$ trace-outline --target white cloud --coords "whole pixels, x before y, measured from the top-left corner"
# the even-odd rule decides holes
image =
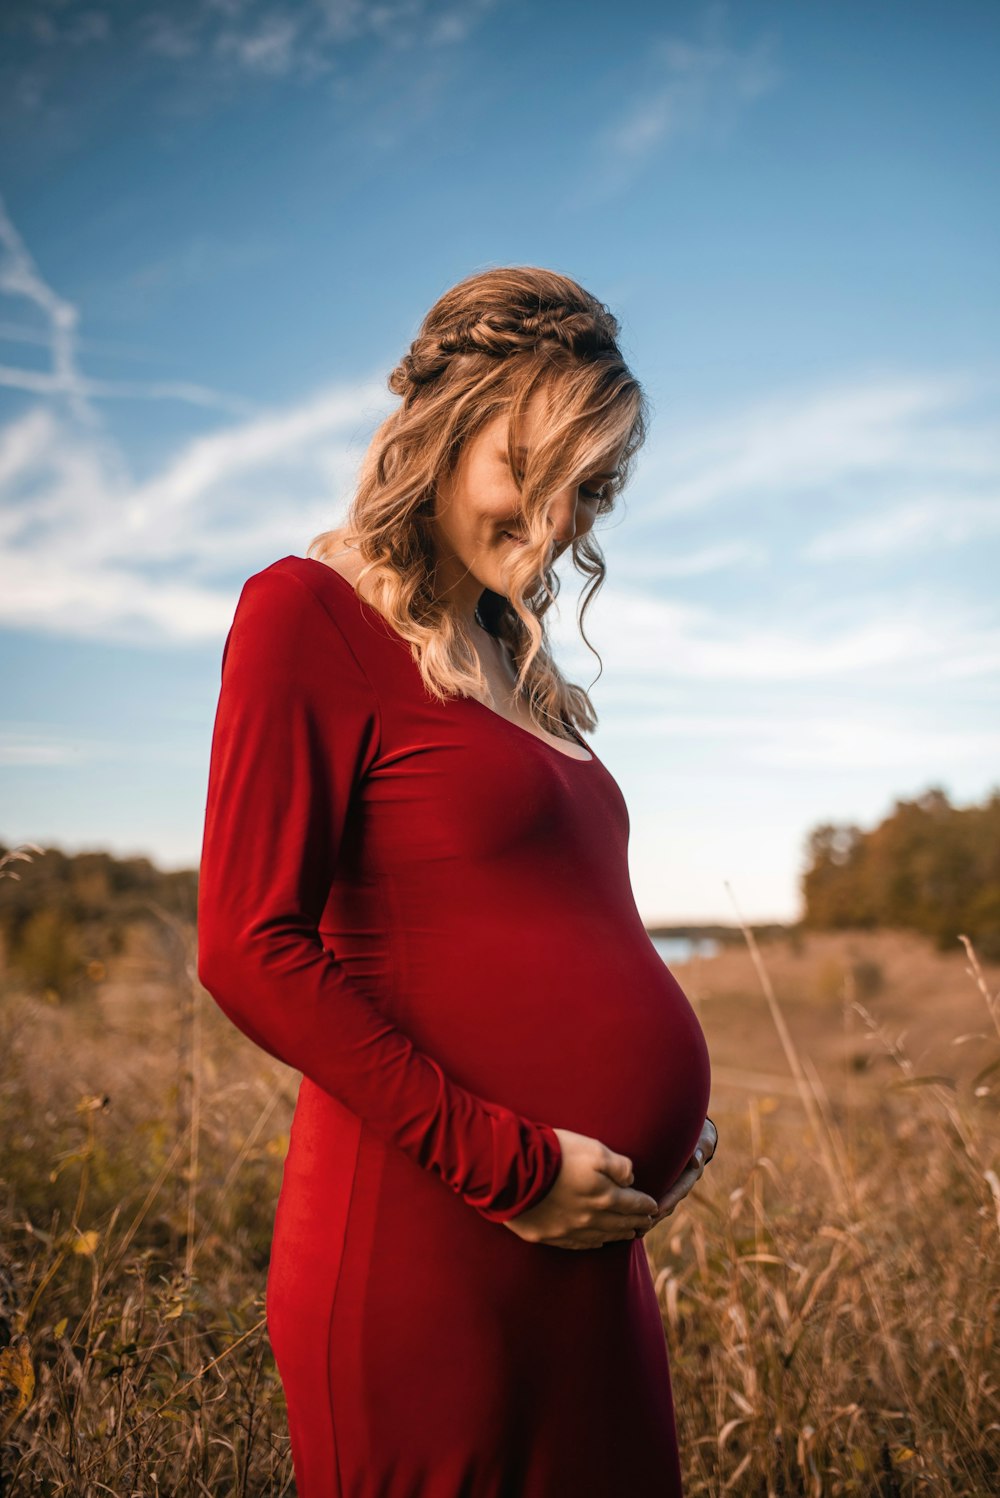
[[[987,496],[910,495],[904,504],[823,532],[802,549],[802,558],[815,562],[831,562],[854,558],[894,556],[902,552],[961,545],[1000,532],[1000,489]]]
[[[676,431],[665,430],[644,468],[642,507],[633,504],[631,526],[754,498],[806,490],[836,496],[835,486],[858,485],[873,480],[923,489],[933,479],[952,485],[1000,481],[1000,437],[994,420],[977,420],[966,412],[971,402],[983,392],[983,383],[966,376],[885,376],[838,382],[823,389],[770,396],[740,411]]]
[[[76,740],[69,742],[59,734],[45,728],[8,726],[0,730],[0,765],[7,767],[29,766],[46,767],[80,763],[81,758],[80,746]]]
[[[586,624],[612,681],[637,701],[681,683],[805,684],[818,681],[908,683],[992,677],[1000,663],[1000,628],[990,607],[944,598],[931,610],[925,597],[855,589],[847,599],[821,588],[774,599],[765,617],[759,600],[749,608],[722,585],[713,605],[657,596],[654,585],[666,579],[711,577],[770,562],[770,538],[756,526],[756,500],[813,486],[829,491],[865,480],[869,508],[887,488],[894,496],[888,510],[826,529],[801,548],[816,563],[889,545],[893,533],[930,536],[963,486],[1000,485],[1000,443],[992,427],[965,412],[982,389],[971,378],[894,377],[778,396],[663,438],[639,476],[644,496],[619,539],[621,555]],[[352,489],[366,434],[392,405],[382,373],[319,390],[287,408],[228,415],[215,430],[188,440],[152,475],[137,481],[93,402],[122,392],[162,399],[174,386],[91,381],[78,368],[76,309],[47,285],[5,213],[0,286],[42,314],[56,372],[33,387],[46,403],[31,405],[0,430],[0,619],[9,626],[113,640],[194,642],[218,637],[232,613],[232,577],[287,551],[302,551],[313,534],[335,523]],[[746,508],[746,531],[680,548],[666,520],[713,511],[723,504]],[[578,680],[591,679],[596,662],[578,638],[574,605],[565,598],[551,629],[562,659]],[[992,501],[964,493],[947,533],[954,537],[997,529]],[[919,474],[922,499],[908,532],[898,497]],[[190,395],[222,404],[226,398],[191,386]],[[576,574],[565,568],[565,586],[575,592]]]
[[[112,24],[110,14],[95,7],[73,14],[63,15],[53,12],[46,13],[39,5],[33,8],[29,20],[29,34],[46,48],[62,45],[78,47],[106,41],[112,35]]]
[[[449,5],[439,0],[381,0],[377,5],[361,0],[320,0],[311,4],[260,4],[252,6],[221,0],[207,0],[184,11],[160,11],[137,18],[135,35],[142,49],[168,60],[185,61],[196,55],[206,55],[246,74],[307,79],[332,72],[343,49],[372,37],[386,49],[405,52],[422,44],[432,48],[463,43],[496,0],[467,0],[463,5]]]
[[[897,707],[859,717],[856,705],[847,700],[842,711],[813,713],[806,709],[752,713],[695,713],[679,710],[638,712],[617,708],[600,730],[611,741],[691,740],[709,752],[714,743],[728,757],[748,764],[780,769],[819,769],[830,770],[887,769],[926,774],[927,766],[957,766],[966,761],[1000,759],[1000,730],[950,729],[928,721],[925,714]]]
[[[312,534],[332,524],[359,457],[354,434],[359,424],[371,420],[387,397],[381,382],[323,391],[293,410],[267,413],[187,443],[162,471],[145,482],[135,483],[115,446],[49,412],[33,409],[0,431],[0,619],[10,626],[124,641],[170,639],[182,642],[216,637],[231,614],[233,598],[210,579],[260,562],[278,549],[303,550]],[[177,577],[177,569],[187,569],[189,581]]]
[[[687,552],[670,549],[665,545],[654,551],[630,552],[626,549],[615,567],[617,578],[624,584],[643,581],[702,576],[729,569],[760,566],[766,562],[769,548],[759,541],[738,539],[709,545]]]
[[[14,329],[13,336],[19,341],[32,341],[49,349],[50,368],[45,371],[0,363],[0,386],[38,395],[65,397],[75,421],[96,431],[102,424],[93,402],[100,398],[167,399],[244,414],[254,407],[242,398],[211,390],[192,381],[155,381],[151,382],[98,380],[83,376],[78,363],[78,309],[47,284],[0,197],[0,293],[26,303],[42,317],[41,329]],[[11,337],[10,325],[4,324],[0,336]]]
[[[880,591],[867,598],[855,595],[838,619],[820,600],[793,616],[781,609],[778,624],[757,623],[736,609],[725,611],[645,594],[617,578],[606,583],[588,613],[586,628],[603,661],[603,672],[634,698],[645,698],[651,683],[675,681],[770,685],[842,680],[899,686],[992,673],[1000,663],[1000,622],[969,605],[930,613],[922,600],[885,599]],[[592,676],[597,665],[578,637],[574,608],[566,603],[552,632],[560,657],[578,680]]]
[[[231,615],[232,600],[212,579],[253,564],[277,548],[303,549],[312,534],[334,523],[336,504],[348,490],[358,456],[356,430],[379,417],[390,400],[382,377],[321,390],[290,410],[263,411],[195,384],[92,380],[80,372],[77,350],[78,311],[47,284],[0,200],[0,291],[30,305],[43,319],[38,338],[51,354],[51,372],[0,366],[0,383],[45,398],[0,427],[0,620],[12,627],[103,639],[192,641],[217,636]],[[158,475],[137,483],[94,402],[121,396],[188,401],[238,412],[240,419],[186,443]],[[189,580],[162,576],[169,567],[188,569]]]
[[[92,420],[92,413],[79,390],[74,348],[74,340],[78,316],[76,308],[60,296],[46,283],[0,197],[0,292],[26,301],[40,312],[46,325],[53,366],[52,377],[68,395],[78,419]]]
[[[259,409],[258,403],[189,382],[179,381],[140,381],[106,380],[82,377],[75,372],[56,372],[36,371],[0,364],[0,386],[44,396],[67,396],[75,402],[90,404],[93,400],[120,398],[129,399],[172,400],[197,406],[225,411],[231,414],[243,414]]]
[[[76,16],[65,17],[66,0],[35,0],[30,14],[12,19],[17,61],[0,71],[3,99],[10,112],[57,129],[67,147],[82,143],[104,108],[85,108],[87,94],[100,101],[114,86],[100,54],[114,47],[118,76],[143,75],[143,108],[165,122],[229,107],[240,94],[241,85],[328,82],[337,98],[357,100],[350,115],[364,137],[371,93],[366,80],[395,55],[403,62],[390,90],[401,102],[412,94],[417,102],[434,85],[435,69],[421,64],[465,43],[498,0],[248,0],[174,0],[155,6],[137,5],[86,9]],[[64,110],[64,85],[68,67],[77,73],[77,105],[70,130]]]
[[[0,365],[0,385],[49,398],[49,404],[32,406],[0,431],[0,616],[9,626],[112,639],[158,638],[197,639],[218,633],[231,610],[228,598],[207,588],[171,582],[148,586],[137,570],[144,562],[161,565],[182,554],[198,553],[203,563],[252,549],[278,527],[273,516],[244,517],[233,541],[217,533],[209,545],[212,523],[183,511],[202,490],[259,462],[275,466],[284,446],[300,479],[313,454],[317,471],[327,480],[338,465],[323,439],[356,419],[368,392],[319,396],[289,419],[254,415],[221,435],[193,442],[153,484],[136,485],[116,443],[107,434],[94,401],[110,398],[170,399],[242,415],[255,411],[254,404],[190,382],[94,380],[80,372],[77,351],[78,310],[48,286],[0,199],[0,290],[41,314],[42,328],[13,330],[48,348],[52,367],[47,371]]]
[[[137,764],[202,765],[202,746],[174,742],[157,736],[144,742],[118,737],[110,739],[100,737],[86,729],[71,732],[48,724],[7,724],[0,729],[0,767],[58,768],[69,765],[76,769],[86,765],[124,763],[134,770]]]
[[[427,39],[434,45],[455,45],[465,41],[483,14],[494,8],[499,0],[464,0],[460,3],[432,16]]]
[[[162,12],[141,16],[137,21],[137,32],[142,47],[151,54],[170,60],[179,61],[190,57],[200,51],[199,20],[197,16],[182,19]]]
[[[231,29],[224,31],[216,38],[215,49],[221,57],[232,59],[249,71],[279,76],[289,73],[293,67],[311,56],[314,67],[320,64],[320,59],[307,50],[300,59],[297,46],[305,17],[301,11],[296,14],[268,15],[250,29],[241,31]]]

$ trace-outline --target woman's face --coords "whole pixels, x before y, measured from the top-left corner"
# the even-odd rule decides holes
[[[453,471],[439,481],[434,516],[439,583],[470,617],[485,587],[504,595],[504,564],[520,543],[515,537],[524,529],[519,515],[520,495],[509,467],[507,449],[509,417],[503,412],[465,444]],[[613,473],[588,475],[580,486],[569,485],[552,496],[548,517],[552,526],[550,562],[593,526],[602,488]],[[543,431],[547,408],[544,388],[531,396],[522,424],[522,439],[529,452],[538,433]]]

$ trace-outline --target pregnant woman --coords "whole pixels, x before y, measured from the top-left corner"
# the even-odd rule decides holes
[[[212,748],[199,891],[199,978],[228,1016],[256,1044],[303,1073],[275,1219],[266,1301],[269,1335],[285,1391],[298,1498],[676,1498],[682,1490],[666,1345],[642,1236],[690,1189],[715,1151],[707,1044],[692,1008],[644,929],[629,881],[627,808],[617,782],[581,736],[597,722],[587,691],[562,677],[543,622],[560,586],[552,564],[565,550],[596,591],[606,570],[591,527],[611,509],[645,433],[645,397],[619,352],[617,319],[572,279],[533,267],[506,267],[467,277],[436,302],[388,384],[403,401],[374,433],[344,527],[269,565],[245,582],[226,643]]]

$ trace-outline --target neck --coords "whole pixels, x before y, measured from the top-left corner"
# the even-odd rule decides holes
[[[435,592],[446,599],[449,607],[461,620],[469,634],[474,637],[484,631],[476,618],[476,611],[486,586],[472,572],[453,555],[442,556],[439,552],[435,568]]]

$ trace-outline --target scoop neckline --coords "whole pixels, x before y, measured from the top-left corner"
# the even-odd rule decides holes
[[[474,697],[465,697],[457,699],[473,704],[508,726],[513,731],[533,740],[543,748],[572,763],[583,765],[597,763],[597,756],[590,750],[586,759],[569,754],[552,743],[518,724]],[[353,584],[347,577],[322,559],[314,557],[300,557],[296,555],[294,559],[312,563],[338,578],[359,604],[369,608],[397,640],[404,639],[381,612],[357,593]],[[587,747],[582,738],[577,740],[583,747]],[[575,734],[577,730],[570,729]]]

